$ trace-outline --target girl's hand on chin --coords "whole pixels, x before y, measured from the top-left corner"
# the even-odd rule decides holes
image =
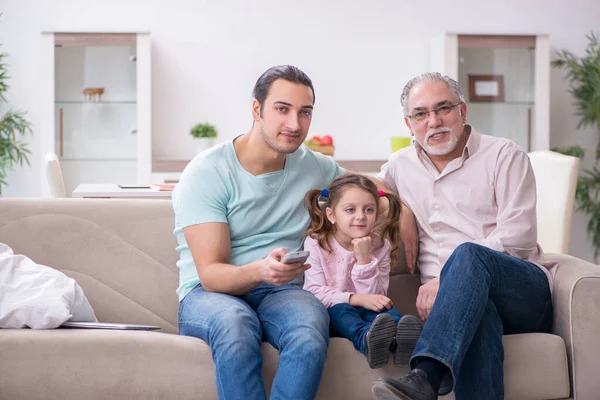
[[[352,243],[354,247],[354,252],[358,263],[362,265],[370,263],[371,258],[372,246],[372,238],[369,236],[365,236],[365,237],[353,239]]]

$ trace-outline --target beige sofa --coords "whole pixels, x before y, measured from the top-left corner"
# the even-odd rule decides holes
[[[0,203],[0,241],[39,263],[55,267],[77,280],[84,290],[101,321],[161,325],[161,332],[80,330],[0,330],[0,399],[216,399],[214,371],[209,347],[201,340],[177,335],[178,302],[175,293],[178,280],[176,244],[173,234],[173,214],[170,201],[161,200],[35,199],[2,199]],[[600,380],[596,377],[600,364],[600,267],[565,255],[548,255],[559,264],[554,287],[554,333],[505,336],[505,393],[507,399],[600,399]],[[370,370],[363,356],[354,350],[349,340],[337,338],[331,341],[318,399],[369,399],[372,382],[379,376],[395,376],[405,372],[390,364],[384,369]],[[418,277],[401,273],[392,277],[390,294],[402,313],[414,313],[414,301],[419,285]],[[265,383],[270,387],[277,365],[277,353],[269,344],[263,344]]]

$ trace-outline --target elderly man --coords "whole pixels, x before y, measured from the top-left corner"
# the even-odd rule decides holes
[[[479,134],[467,122],[467,106],[457,83],[448,77],[435,73],[426,73],[409,81],[402,94],[405,122],[415,140],[414,146],[395,152],[383,167],[378,177],[385,185],[397,192],[414,214],[419,228],[419,268],[423,279],[416,305],[420,316],[426,322],[410,362],[411,371],[401,379],[383,378],[375,382],[372,393],[376,399],[398,399],[429,400],[454,390],[457,399],[502,399],[504,391],[502,335],[532,332],[549,332],[552,323],[551,271],[544,267],[541,249],[537,243],[535,178],[527,155],[511,140]]]

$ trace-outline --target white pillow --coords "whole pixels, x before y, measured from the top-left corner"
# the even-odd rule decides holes
[[[37,264],[30,259],[22,255],[15,255],[10,247],[0,242],[0,328],[15,328],[50,329],[55,328],[68,321],[97,322],[96,316],[83,291],[76,281],[57,270],[46,266]]]

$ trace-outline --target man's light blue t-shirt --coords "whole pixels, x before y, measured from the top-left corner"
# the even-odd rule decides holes
[[[177,293],[181,301],[199,282],[197,271],[183,232],[184,227],[202,223],[219,222],[228,224],[230,235],[230,264],[239,266],[265,258],[272,249],[282,247],[291,252],[299,250],[303,242],[303,232],[308,228],[309,218],[304,205],[304,197],[309,190],[327,188],[333,179],[344,172],[332,158],[311,151],[302,144],[296,152],[287,155],[284,170],[255,176],[242,167],[234,150],[233,141],[228,141],[198,155],[187,166],[174,190],[172,197],[175,214],[175,233],[178,243],[177,251],[181,254],[177,265],[180,270],[180,282]]]

